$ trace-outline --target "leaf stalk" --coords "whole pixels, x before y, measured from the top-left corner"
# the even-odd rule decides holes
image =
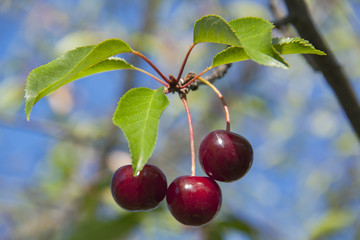
[[[137,51],[132,51],[131,53],[140,57],[148,63],[167,83],[170,83],[170,81],[156,66],[145,56],[141,53]]]
[[[183,71],[186,64],[189,56],[194,47],[195,47],[196,43],[193,43],[190,47],[184,59],[178,75],[176,79],[176,82],[179,82],[180,79],[182,74],[183,74]]]

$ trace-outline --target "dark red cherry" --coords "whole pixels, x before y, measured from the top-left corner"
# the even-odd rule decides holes
[[[127,210],[132,211],[149,210],[157,207],[164,198],[167,190],[167,184],[166,177],[160,169],[152,165],[146,164],[137,176],[133,176],[132,165],[127,165],[119,168],[114,174],[111,180],[111,188],[112,196],[119,206]]]
[[[217,183],[214,180],[207,177],[195,176],[182,176],[175,179],[170,185],[167,192],[166,197],[168,208],[173,216],[180,222],[185,225],[198,226],[206,224],[216,216],[220,209],[222,200],[222,195],[221,190]]]
[[[232,132],[224,130],[215,130],[207,135],[201,143],[199,149],[199,160],[203,170],[210,177],[219,181],[230,182],[241,178],[248,172],[253,162],[253,150],[251,144],[242,136]]]

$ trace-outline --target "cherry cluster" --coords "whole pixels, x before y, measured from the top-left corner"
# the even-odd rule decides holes
[[[222,201],[222,195],[220,187],[215,181],[231,182],[241,178],[247,173],[251,166],[253,161],[253,150],[250,143],[243,137],[235,133],[225,130],[216,130],[207,135],[201,143],[199,150],[199,159],[203,170],[209,176],[181,176],[177,178],[167,187],[167,181],[165,175],[158,167],[148,164],[140,171],[138,175],[133,176],[131,164],[119,168],[114,174],[111,181],[111,191],[114,199],[120,207],[130,211],[140,211],[155,209],[166,196],[166,198],[168,208],[174,217],[180,222],[185,225],[198,226],[204,225],[216,216],[220,209]]]
[[[160,169],[147,163],[142,170],[134,177],[131,165],[124,166],[118,169],[114,174],[111,181],[111,191],[114,199],[120,207],[132,211],[144,211],[156,208],[165,197],[169,211],[177,220],[183,224],[193,226],[200,226],[206,224],[216,216],[220,209],[222,201],[222,193],[220,188],[216,181],[231,182],[241,178],[247,173],[251,166],[253,161],[253,150],[251,144],[243,137],[230,131],[230,120],[229,111],[225,100],[220,92],[212,83],[201,76],[212,68],[207,68],[199,74],[190,72],[183,78],[181,78],[185,65],[190,54],[196,43],[190,46],[176,79],[172,74],[168,78],[148,59],[143,55],[138,52],[134,52],[151,65],[154,69],[166,82],[166,83],[151,74],[151,76],[166,87],[164,93],[178,93],[184,105],[188,117],[190,137],[191,159],[191,175],[178,177],[167,187],[166,177]],[[201,143],[199,149],[199,159],[201,167],[208,176],[196,176],[195,171],[195,159],[194,134],[191,116],[186,97],[190,90],[195,90],[191,87],[197,80],[207,85],[216,93],[223,104],[226,118],[226,130],[216,130],[208,134]]]

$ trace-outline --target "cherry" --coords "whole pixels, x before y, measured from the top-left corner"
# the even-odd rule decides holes
[[[203,225],[207,223],[216,216],[220,209],[222,200],[222,194],[219,185],[212,179],[208,177],[196,176],[182,176],[175,179],[170,185],[167,192],[166,197],[168,208],[173,216],[180,222],[185,225],[198,226]]]
[[[242,136],[232,132],[224,130],[215,130],[207,135],[201,143],[199,149],[199,160],[203,170],[210,177],[219,181],[230,182],[239,179],[245,175],[251,167],[253,160],[253,150],[251,144]]]
[[[166,177],[160,169],[147,163],[141,171],[140,171],[138,175],[134,176],[133,175],[132,165],[123,166],[116,170],[111,180],[111,190],[113,198],[119,206],[127,210],[132,211],[149,210],[157,207],[164,198],[167,190],[167,184]]]

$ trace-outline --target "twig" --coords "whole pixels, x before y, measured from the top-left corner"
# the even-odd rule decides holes
[[[206,76],[203,77],[203,78],[211,83],[214,83],[216,80],[221,78],[224,77],[227,72],[228,68],[230,68],[232,64],[230,63],[231,64],[227,64],[221,65],[212,70],[210,74]],[[199,86],[200,85],[204,85],[203,81],[197,80],[196,81],[190,84],[189,87],[192,90],[196,90]]]

